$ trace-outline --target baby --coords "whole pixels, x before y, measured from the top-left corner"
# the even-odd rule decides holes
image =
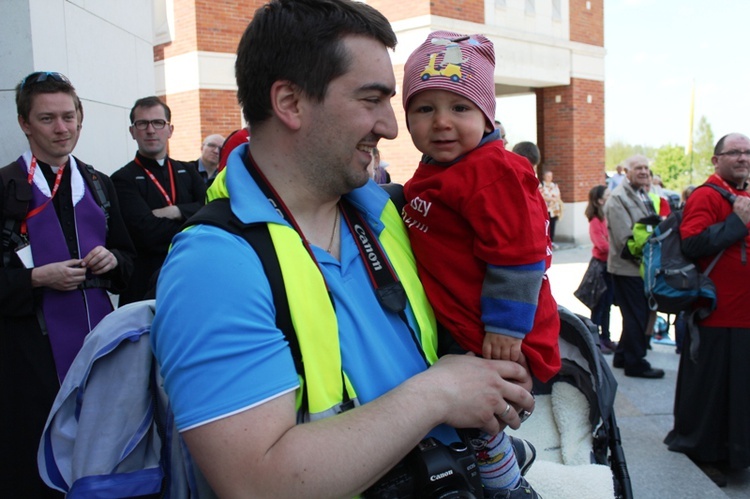
[[[406,223],[422,281],[437,316],[461,348],[490,359],[510,360],[519,363],[541,381],[548,381],[561,368],[558,344],[559,317],[546,274],[551,258],[547,207],[538,189],[539,183],[527,159],[506,150],[495,126],[494,45],[482,35],[467,36],[443,31],[431,33],[425,42],[412,53],[404,66],[403,101],[412,142],[424,155],[412,179],[405,184],[404,191],[407,203],[401,215]],[[477,454],[486,498],[539,497],[522,476],[510,439],[503,431],[496,436],[482,435]],[[512,409],[509,404],[500,419]]]

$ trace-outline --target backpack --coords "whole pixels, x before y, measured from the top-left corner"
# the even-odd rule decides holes
[[[9,267],[13,254],[13,249],[24,243],[21,234],[21,225],[28,211],[28,205],[32,198],[32,191],[25,172],[18,165],[16,161],[0,169],[0,180],[3,186],[4,199],[0,200],[3,204],[3,214],[5,221],[2,230],[2,249],[3,267]],[[99,173],[92,166],[82,162],[76,158],[76,162],[81,166],[80,171],[88,187],[94,194],[94,198],[105,214],[105,224],[109,223],[111,205],[105,189],[99,177]]]
[[[51,487],[65,493],[70,498],[127,497],[164,493],[163,497],[190,497],[189,483],[196,480],[190,476],[183,445],[176,430],[149,341],[150,326],[154,316],[154,300],[128,304],[107,315],[89,334],[65,378],[54,402],[43,433],[37,456],[41,478]]]
[[[152,353],[149,337],[155,309],[154,299],[128,304],[110,313],[90,332],[64,380],[48,417],[37,455],[38,466],[43,480],[51,487],[66,493],[68,498],[109,499],[151,494],[171,498],[211,498],[215,495],[193,462],[177,429],[156,360]],[[276,324],[289,342],[298,372],[302,372],[300,350],[293,327],[281,271],[266,224],[243,224],[232,214],[228,199],[218,199],[205,206],[188,221],[185,225],[210,224],[242,236],[256,250],[269,281],[277,314]]]
[[[681,238],[679,230],[682,219],[682,211],[677,211],[672,213],[655,227],[646,240],[642,250],[641,267],[645,293],[651,310],[671,314],[675,314],[688,309],[700,298],[707,300],[706,311],[702,312],[704,319],[716,306],[716,288],[708,276],[723,252],[718,254],[704,272],[700,272],[694,262],[683,254],[681,247]],[[714,184],[704,184],[698,187],[707,186],[716,189],[731,204],[734,200],[734,195]]]

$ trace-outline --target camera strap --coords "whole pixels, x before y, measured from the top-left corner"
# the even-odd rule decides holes
[[[411,326],[405,313],[407,299],[404,287],[385,255],[376,237],[368,224],[364,222],[362,215],[346,199],[342,198],[341,205],[345,220],[356,243],[379,302],[386,309],[397,314],[408,329],[416,348],[428,368],[430,364],[427,359],[418,336]]]

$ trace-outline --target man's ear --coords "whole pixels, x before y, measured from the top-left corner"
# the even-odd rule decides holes
[[[293,130],[298,130],[301,125],[301,108],[302,92],[298,86],[288,81],[280,80],[272,84],[270,95],[273,114],[286,126]]]
[[[19,125],[25,135],[28,136],[30,135],[30,127],[27,121],[20,115],[17,116],[17,117]]]
[[[132,126],[129,126],[129,131],[131,136],[133,140],[136,140],[134,133],[134,125],[130,125]]]

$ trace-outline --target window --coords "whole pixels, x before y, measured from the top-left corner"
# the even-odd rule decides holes
[[[561,0],[552,0],[552,17],[553,21],[561,21],[562,17]]]

